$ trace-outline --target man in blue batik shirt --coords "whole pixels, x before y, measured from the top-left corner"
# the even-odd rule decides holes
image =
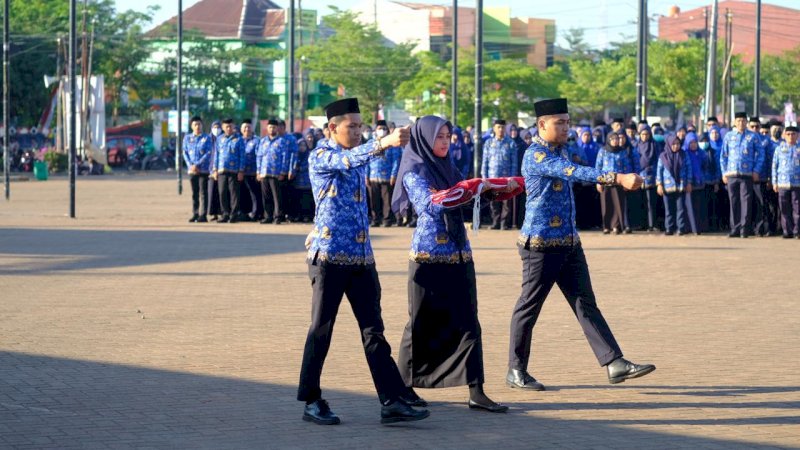
[[[391,147],[406,146],[410,133],[408,127],[397,129],[389,136],[360,145],[362,121],[357,99],[348,97],[325,106],[331,138],[320,142],[309,156],[309,172],[316,204],[314,227],[307,239],[309,275],[312,287],[311,323],[304,349],[297,399],[306,403],[303,420],[323,425],[331,425],[341,423],[321,395],[320,381],[323,365],[329,349],[335,320],[342,298],[346,294],[361,331],[362,342],[372,377],[381,402],[381,424],[424,419],[430,412],[412,408],[403,399],[408,393],[385,337],[380,304],[380,285],[369,237],[369,221],[365,181],[367,164]]]
[[[493,136],[487,139],[484,145],[481,174],[485,178],[495,178],[518,176],[518,155],[517,144],[506,133],[506,121],[501,119],[494,120]],[[492,229],[510,229],[512,217],[510,213],[512,199],[500,202],[496,201],[491,203]]]
[[[287,142],[280,134],[280,124],[279,119],[268,119],[267,135],[261,138],[257,151],[257,180],[261,183],[264,217],[260,223],[265,224],[274,222],[278,224],[282,223],[285,215],[284,206],[284,184],[287,178],[289,169],[288,165],[290,160]]]
[[[551,99],[534,103],[539,133],[525,153],[522,170],[527,193],[526,216],[518,241],[519,252],[523,262],[522,292],[512,314],[510,339],[509,366],[506,382],[509,387],[542,391],[545,387],[528,373],[533,329],[545,300],[554,284],[559,286],[579,322],[600,365],[606,366],[609,383],[614,384],[645,375],[656,369],[650,364],[639,365],[626,360],[610,329],[597,305],[591,284],[588,267],[577,232],[572,182],[593,182],[608,186],[619,185],[629,190],[638,189],[644,180],[636,173],[621,174],[578,165],[568,159],[566,149],[570,120],[566,99]]]
[[[203,121],[198,115],[191,119],[192,134],[188,134],[184,137],[183,146],[184,159],[187,166],[192,192],[192,199],[193,215],[188,222],[207,222],[206,209],[207,203],[207,188],[214,140],[212,136],[203,133]]]
[[[764,154],[759,135],[747,129],[747,116],[745,112],[736,112],[734,120],[734,128],[724,135],[720,157],[720,166],[723,183],[727,185],[730,202],[730,222],[731,230],[729,236],[746,238],[752,234],[752,203],[754,182],[760,181],[760,174],[763,163]]]
[[[255,221],[261,220],[263,216],[263,205],[260,184],[256,179],[257,173],[257,150],[259,145],[260,139],[255,135],[251,119],[244,119],[240,127],[241,135],[244,142],[244,148],[242,166],[242,170],[244,173],[241,192],[243,194],[247,193],[250,199],[251,211],[244,215],[244,210],[242,217],[244,220]]]
[[[229,222],[234,223],[239,221],[239,185],[244,178],[242,163],[244,151],[244,142],[235,132],[233,120],[229,118],[222,121],[223,134],[217,137],[215,159],[211,177],[218,181],[220,201],[223,216],[219,223]]]

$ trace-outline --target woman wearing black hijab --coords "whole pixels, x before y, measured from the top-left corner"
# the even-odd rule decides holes
[[[460,207],[472,200],[474,196],[489,189],[477,179],[466,183],[448,155],[452,124],[436,116],[425,116],[417,121],[411,130],[411,138],[403,154],[398,174],[399,188],[394,190],[392,206],[395,213],[404,214],[412,205],[419,217],[411,245],[408,288],[410,317],[401,342],[398,361],[401,375],[409,389],[405,402],[419,406],[427,404],[413,392],[413,387],[438,388],[469,385],[469,408],[504,413],[508,408],[489,399],[483,391],[484,378],[481,331],[478,319],[476,283],[472,254]],[[522,191],[514,181],[507,190]]]

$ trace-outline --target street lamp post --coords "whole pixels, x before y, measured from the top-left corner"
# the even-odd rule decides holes
[[[182,66],[183,21],[182,10],[182,0],[178,0],[178,28],[177,32],[178,36],[177,53],[177,99],[176,97],[177,106],[176,144],[175,165],[175,169],[177,173],[177,187],[178,195],[182,195],[182,148],[183,134],[182,123],[183,101]]]
[[[476,31],[475,40],[476,44],[475,87],[474,129],[475,135],[473,161],[474,174],[476,177],[481,175],[480,170],[482,154],[482,132],[481,128],[482,116],[483,72],[483,0],[476,0]]]

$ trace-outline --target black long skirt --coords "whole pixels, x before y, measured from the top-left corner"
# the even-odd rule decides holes
[[[481,331],[478,317],[475,272],[473,262],[454,264],[420,263],[410,262],[408,287],[409,305],[409,321],[405,328],[400,347],[398,365],[406,386],[425,388],[440,388],[484,383]]]

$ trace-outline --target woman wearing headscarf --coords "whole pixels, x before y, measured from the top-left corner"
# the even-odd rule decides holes
[[[722,175],[720,163],[720,155],[723,145],[722,129],[717,125],[712,125],[709,129],[709,147],[707,151],[710,160],[710,167],[712,174],[708,180],[710,193],[709,198],[709,205],[708,216],[710,219],[710,228],[715,231],[722,231],[728,229],[729,219],[729,200],[727,191],[722,184]]]
[[[627,199],[623,188],[619,186],[602,186],[598,184],[596,189],[600,193],[603,234],[609,234],[612,230],[617,234],[621,234],[626,224],[624,216],[627,204]],[[619,144],[624,138],[624,133],[610,132],[607,137],[606,146],[599,151],[596,162],[595,168],[604,171],[610,171],[622,174],[631,173],[628,152]]]
[[[648,231],[656,231],[657,208],[656,175],[657,162],[660,152],[660,148],[653,138],[650,127],[645,124],[640,125],[639,138],[637,145],[638,155],[639,155],[640,175],[644,181],[642,188],[647,215],[647,227]]]
[[[601,226],[601,220],[600,201],[597,192],[594,187],[594,183],[574,183],[574,192],[576,207],[576,226],[581,229],[589,229]],[[576,145],[580,148],[580,152],[586,165],[590,167],[595,167],[596,162],[599,149],[603,145],[594,142],[592,130],[587,126],[578,129]]]
[[[487,192],[488,186],[475,179],[471,190],[448,155],[452,124],[436,116],[425,116],[418,120],[411,129],[411,138],[403,154],[398,175],[399,185],[393,196],[392,206],[394,211],[401,214],[413,206],[419,217],[411,245],[408,280],[409,321],[405,328],[399,351],[398,366],[409,391],[405,397],[413,405],[422,406],[426,403],[414,393],[413,387],[438,388],[469,385],[469,408],[505,413],[507,407],[496,403],[487,397],[483,390],[484,379],[481,330],[478,318],[475,272],[461,208],[475,196]],[[516,191],[503,194],[508,198],[523,190],[516,180],[507,187]],[[498,191],[488,191],[492,195]]]
[[[670,134],[666,139],[666,147],[659,157],[656,172],[657,193],[664,198],[665,212],[665,235],[673,235],[675,230],[675,220],[677,211],[677,231],[679,235],[685,234],[686,224],[685,213],[686,209],[684,192],[691,192],[691,165],[687,158],[686,153],[681,149],[682,141],[674,134]]]
[[[696,235],[700,235],[707,227],[707,217],[705,211],[707,207],[706,192],[706,179],[708,175],[709,160],[706,152],[700,146],[696,133],[689,132],[683,146],[683,150],[686,152],[687,160],[691,165],[691,170],[692,176],[690,182],[692,187],[690,192],[685,193],[685,200],[687,208],[687,214],[691,231]]]

